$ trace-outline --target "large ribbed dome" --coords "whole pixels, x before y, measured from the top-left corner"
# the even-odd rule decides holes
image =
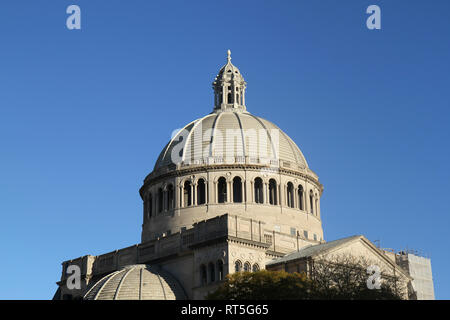
[[[87,300],[164,300],[187,299],[183,289],[176,279],[166,272],[158,268],[147,265],[132,265],[107,275],[101,279],[88,291],[84,297]]]
[[[276,125],[247,111],[246,100],[246,83],[240,71],[231,62],[231,52],[228,50],[227,63],[220,70],[212,83],[214,94],[214,105],[212,112],[189,123],[175,133],[160,154],[151,173],[147,175],[140,190],[140,195],[143,201],[143,209],[142,242],[165,237],[187,230],[208,219],[226,214],[250,220],[250,225],[242,226],[242,232],[248,232],[252,227],[251,221],[262,221],[264,225],[264,232],[270,235],[274,231],[292,235],[294,229],[307,238],[310,233],[314,239],[323,239],[319,202],[323,189],[316,174],[310,169],[304,155],[292,139]],[[240,224],[230,228],[241,229]]]
[[[306,160],[299,148],[284,132],[271,122],[244,111],[222,111],[212,113],[188,124],[174,136],[162,151],[155,165],[155,170],[173,164],[181,163],[189,164],[224,163],[251,163],[275,165],[280,165],[294,169],[304,169],[308,167]]]
[[[228,49],[227,63],[222,67],[212,83],[214,91],[214,107],[213,112],[188,124],[174,136],[162,151],[154,167],[154,171],[164,168],[174,168],[174,165],[232,164],[254,164],[303,170],[308,168],[306,160],[297,145],[281,130],[274,124],[264,119],[255,116],[246,111],[245,98],[246,83],[238,68],[231,63],[231,53]]]

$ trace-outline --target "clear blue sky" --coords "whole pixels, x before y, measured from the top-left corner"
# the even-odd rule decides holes
[[[61,274],[61,261],[89,254],[99,254],[138,243],[140,239],[142,208],[138,190],[173,130],[211,111],[213,100],[211,82],[226,59],[226,49],[232,49],[233,63],[239,67],[248,84],[246,99],[248,111],[273,121],[295,140],[325,187],[321,205],[326,241],[355,234],[364,234],[369,240],[381,240],[381,247],[419,249],[431,255],[437,298],[450,298],[449,248],[450,204],[449,138],[450,70],[450,1],[424,1],[181,1],[3,0],[0,5],[0,265],[0,299],[51,299]],[[370,32],[366,27],[366,7],[377,3],[382,9],[382,30]],[[77,3],[82,9],[82,29],[71,31],[66,28],[66,7]]]

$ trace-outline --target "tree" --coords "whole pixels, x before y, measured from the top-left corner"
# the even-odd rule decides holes
[[[223,284],[214,292],[208,295],[205,299],[212,300],[266,300],[307,299],[311,285],[311,281],[307,278],[305,274],[295,273],[289,273],[282,271],[272,271],[263,270],[255,272],[238,272],[227,275]]]
[[[398,276],[381,269],[379,274],[372,275],[368,273],[369,267],[377,265],[363,257],[356,257],[352,255],[339,255],[337,256],[323,258],[312,261],[310,275],[313,285],[312,291],[315,297],[321,299],[343,299],[360,300],[364,299],[377,300],[395,300],[402,299],[404,295],[404,288]],[[379,277],[380,284],[379,289],[373,286],[369,286],[368,282]]]
[[[373,264],[363,258],[357,258],[353,256],[338,256],[332,258],[310,261],[310,271],[308,275],[301,273],[289,273],[282,271],[271,271],[263,270],[256,272],[239,272],[227,275],[224,281],[217,290],[209,294],[205,299],[214,300],[293,300],[317,299],[326,300],[334,299],[343,300],[397,300],[403,298],[403,290],[399,278],[383,270],[380,274],[380,288],[369,289],[368,280],[370,276],[367,272],[367,268]]]

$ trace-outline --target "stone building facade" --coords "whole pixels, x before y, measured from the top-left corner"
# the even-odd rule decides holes
[[[231,56],[229,51],[227,61],[213,81],[214,105],[212,113],[189,123],[172,138],[160,153],[153,170],[145,179],[139,191],[143,202],[143,220],[141,236],[141,243],[97,256],[89,255],[63,262],[62,274],[54,299],[201,299],[221,282],[226,274],[238,271],[252,271],[263,269],[291,253],[298,252],[307,247],[325,244],[321,219],[320,198],[324,190],[317,175],[310,169],[304,156],[292,139],[274,124],[247,111],[245,100],[246,83],[238,68],[231,63]],[[81,269],[81,289],[69,289],[67,282],[70,276],[68,269],[73,264]]]

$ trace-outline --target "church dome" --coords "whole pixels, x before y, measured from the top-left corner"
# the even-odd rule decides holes
[[[214,112],[188,124],[176,134],[161,152],[153,170],[157,170],[172,164],[182,163],[187,164],[206,164],[249,163],[276,166],[288,167],[292,169],[304,169],[308,167],[307,162],[299,148],[288,135],[271,122],[243,111],[229,111],[225,112]]]
[[[238,163],[266,165],[274,167],[283,167],[298,170],[304,170],[308,168],[306,160],[299,148],[284,132],[271,122],[251,114],[246,110],[245,101],[246,83],[238,68],[231,63],[231,53],[228,49],[227,63],[222,67],[212,83],[214,91],[214,107],[213,112],[188,124],[175,134],[171,140],[161,152],[155,164],[154,171],[167,167],[174,169],[176,165],[234,164]]]
[[[187,299],[183,289],[176,279],[165,271],[158,268],[147,265],[131,265],[109,274],[104,277],[94,284],[84,297],[85,300],[172,300]]]
[[[228,50],[227,63],[222,67],[212,83],[214,94],[214,107],[210,113],[189,123],[175,133],[160,153],[152,172],[145,177],[143,184],[139,191],[143,202],[142,242],[149,241],[187,230],[196,224],[207,219],[228,214],[264,222],[265,232],[269,235],[274,231],[290,234],[297,233],[316,240],[324,238],[320,217],[320,199],[323,189],[318,177],[310,168],[302,152],[293,140],[274,123],[254,115],[247,111],[245,98],[246,83],[238,68],[231,63],[231,54]]]

